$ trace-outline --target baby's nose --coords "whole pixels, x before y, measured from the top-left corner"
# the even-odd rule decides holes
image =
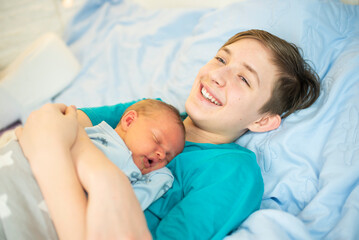
[[[156,151],[156,160],[154,161],[158,162],[162,161],[165,157],[165,153],[164,152],[162,149],[160,149]]]

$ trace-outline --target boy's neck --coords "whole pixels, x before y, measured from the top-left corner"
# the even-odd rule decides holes
[[[220,134],[210,132],[200,128],[197,126],[195,124],[191,119],[189,116],[183,121],[186,131],[186,141],[194,142],[199,143],[204,143],[221,144],[230,143],[234,141],[236,139],[232,139],[226,136],[224,136]]]

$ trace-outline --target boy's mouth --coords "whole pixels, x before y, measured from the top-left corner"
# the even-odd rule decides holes
[[[207,100],[212,103],[218,106],[222,106],[222,105],[218,99],[217,99],[213,96],[202,86],[201,91],[202,96]]]

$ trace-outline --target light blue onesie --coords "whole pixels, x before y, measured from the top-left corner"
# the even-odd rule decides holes
[[[172,185],[174,178],[170,170],[165,167],[143,175],[133,161],[131,152],[127,147],[122,139],[113,128],[103,121],[99,124],[92,127],[85,128],[88,135],[94,144],[118,167],[127,175],[133,187],[135,193],[141,205],[141,208],[144,210],[153,202],[163,195]]]

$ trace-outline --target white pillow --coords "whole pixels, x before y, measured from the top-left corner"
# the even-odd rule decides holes
[[[132,0],[142,6],[150,9],[171,8],[216,8],[223,7],[231,3],[243,1],[244,0],[220,0],[222,1],[214,0],[180,0],[182,1],[174,0]]]
[[[80,64],[66,45],[63,40],[53,33],[47,33],[38,39],[33,43],[23,52],[18,57],[12,64],[1,73],[0,80],[0,112],[2,113],[0,119],[0,130],[20,118],[23,123],[25,121],[29,113],[43,104],[50,101],[52,97],[61,92],[67,86],[68,86],[77,74],[80,68]]]

